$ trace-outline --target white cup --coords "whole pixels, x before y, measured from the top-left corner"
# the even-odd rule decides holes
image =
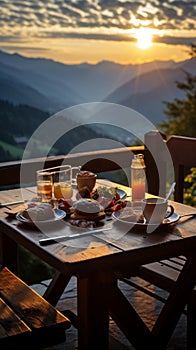
[[[174,212],[174,210],[173,206],[168,204],[168,201],[163,198],[146,198],[142,200],[142,209],[144,217],[145,218],[147,223],[154,224],[161,224],[162,222],[165,218],[169,218]],[[167,210],[170,209],[170,211]]]

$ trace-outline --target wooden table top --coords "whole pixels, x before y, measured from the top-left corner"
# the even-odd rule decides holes
[[[85,231],[71,225],[65,220],[48,225],[40,229],[36,227],[24,225],[14,218],[7,216],[7,213],[22,210],[23,206],[17,206],[10,209],[4,208],[0,208],[0,230],[3,235],[6,231],[6,235],[18,243],[23,245],[31,251],[50,264],[61,271],[69,270],[73,275],[88,268],[88,272],[104,267],[110,269],[116,265],[118,269],[125,267],[126,263],[133,264],[142,264],[182,254],[196,247],[196,234],[195,227],[196,219],[188,217],[182,218],[174,225],[168,225],[159,228],[154,232],[148,234],[142,229],[135,228],[130,231],[127,225],[122,225],[112,220],[105,223],[111,226],[111,230],[78,238],[67,241],[46,246],[40,246],[39,240],[48,237],[67,235],[77,232]],[[18,189],[0,192],[0,203],[21,199],[21,190]],[[175,208],[175,212],[181,215],[189,213],[196,213],[196,208],[170,201]],[[30,200],[35,196],[35,188],[27,188],[23,190],[23,198]],[[118,187],[126,191],[130,196],[130,189],[124,186],[119,185]],[[100,180],[100,185],[112,185],[108,181]],[[189,238],[185,244],[184,238]]]

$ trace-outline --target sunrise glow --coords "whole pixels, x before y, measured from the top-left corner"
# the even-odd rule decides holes
[[[117,0],[113,1],[71,0],[67,1],[51,0],[38,0],[35,7],[32,1],[21,1],[1,0],[0,23],[0,49],[12,54],[17,53],[28,57],[52,59],[63,63],[74,64],[85,62],[95,64],[101,61],[114,61],[121,64],[142,63],[157,60],[171,60],[180,61],[187,58],[187,47],[196,42],[195,30],[196,26],[194,1],[187,0],[175,1],[148,0],[147,2],[133,1],[133,6],[127,6],[132,1]]]
[[[139,49],[144,50],[148,49],[149,48],[153,45],[152,38],[153,40],[153,35],[151,31],[149,29],[145,28],[141,28],[135,35],[136,40],[137,38],[137,42],[136,44]]]

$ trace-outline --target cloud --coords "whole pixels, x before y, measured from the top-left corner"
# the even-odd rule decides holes
[[[36,37],[38,32],[40,37],[61,37],[93,39],[95,40],[130,41],[134,39],[126,35],[120,35],[119,32],[125,30],[129,30],[143,26],[164,30],[170,29],[179,31],[186,30],[194,30],[196,27],[196,21],[193,15],[196,8],[196,1],[182,0],[175,1],[153,0],[141,0],[137,1],[129,0],[96,0],[40,0],[37,2],[30,0],[24,1],[0,0],[0,6],[1,10],[0,17],[1,38],[3,39],[4,34],[7,39],[12,37],[16,38],[18,29],[21,28],[20,35]],[[156,41],[176,44],[189,42],[190,38],[167,38],[156,38]]]
[[[155,42],[164,43],[168,45],[180,45],[191,46],[192,44],[196,44],[196,38],[190,37],[177,37],[165,36],[163,37],[155,37],[153,41]]]
[[[18,46],[3,45],[2,49],[4,49],[8,51],[12,50],[10,51],[16,50],[17,52],[22,51],[23,53],[24,49],[26,51],[32,52],[30,51],[34,52],[36,51],[39,52],[48,51],[48,49],[44,48],[35,47],[31,46],[32,47],[26,46],[21,46],[23,45]]]
[[[44,35],[45,38],[63,38],[80,39],[95,40],[114,41],[127,41],[132,42],[130,41],[135,41],[137,40],[129,35],[115,34],[112,35],[95,33],[93,34],[84,33],[66,32],[62,33],[56,32],[45,32]],[[39,33],[37,35],[39,38]]]
[[[60,32],[49,32],[45,31],[44,34],[44,38],[60,38],[79,39],[94,40],[105,41],[130,42],[134,42],[137,40],[136,39],[129,35],[123,34],[102,34],[96,33],[92,34],[88,33],[64,32],[58,33]],[[190,37],[181,37],[165,36],[163,37],[155,36],[153,41],[157,43],[164,43],[170,45],[190,45],[196,43],[196,38]],[[43,37],[43,34],[37,33],[37,37]]]

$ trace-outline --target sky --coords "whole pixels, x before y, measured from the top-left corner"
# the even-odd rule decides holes
[[[180,61],[189,58],[189,46],[196,43],[196,0],[170,0],[166,1],[160,0],[135,1],[131,0],[30,0],[0,0],[0,49],[9,53],[17,53],[29,57],[38,57],[47,58],[70,64],[76,64],[86,62],[94,64],[103,60],[113,61],[123,64],[148,62],[156,59]]]

